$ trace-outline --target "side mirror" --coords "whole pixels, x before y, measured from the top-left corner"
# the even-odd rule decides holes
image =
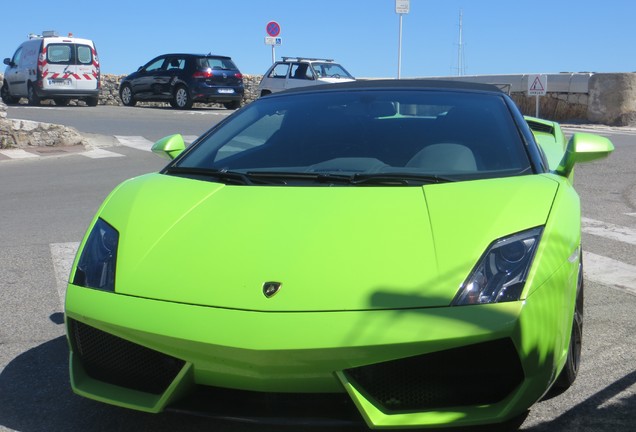
[[[570,176],[576,163],[587,162],[604,158],[608,156],[614,149],[612,142],[607,138],[601,136],[585,133],[575,133],[570,139],[567,145],[566,150],[556,170],[556,173],[565,177]]]
[[[3,63],[8,66],[13,66],[13,64],[10,58],[4,58]]]
[[[175,159],[185,148],[185,143],[181,134],[175,134],[163,138],[155,142],[151,148],[152,152],[164,158],[171,160]]]

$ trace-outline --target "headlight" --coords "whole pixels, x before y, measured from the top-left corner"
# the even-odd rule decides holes
[[[497,240],[491,244],[474,269],[460,288],[451,305],[467,305],[506,302],[519,300],[544,227],[538,227]]]
[[[93,228],[85,244],[79,260],[77,266],[73,280],[73,284],[86,287],[110,291],[114,291],[115,272],[118,240],[119,233],[111,226],[101,219],[98,219]]]

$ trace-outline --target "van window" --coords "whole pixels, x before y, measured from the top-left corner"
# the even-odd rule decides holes
[[[77,55],[78,63],[81,64],[91,64],[92,62],[92,51],[90,47],[86,45],[77,45]]]
[[[72,50],[71,45],[67,44],[49,44],[47,47],[47,61],[50,63],[70,63]]]
[[[64,44],[60,43],[52,43],[47,45],[47,61],[52,64],[91,64],[93,60],[91,47],[87,45],[80,45],[69,43]]]
[[[20,65],[22,63],[21,60],[21,56],[23,48],[21,47],[19,47],[15,53],[12,59],[12,61],[15,65],[16,67]]]

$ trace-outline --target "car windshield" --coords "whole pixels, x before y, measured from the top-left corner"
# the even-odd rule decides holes
[[[200,174],[208,172],[216,181],[231,174],[236,183],[253,184],[246,179],[259,179],[255,184],[269,183],[285,185],[325,184],[368,185],[375,179],[380,185],[415,185],[436,181],[456,181],[529,174],[532,169],[524,144],[503,95],[483,92],[414,90],[364,90],[295,92],[258,99],[202,137],[165,171],[183,174],[190,169]]]
[[[332,63],[319,63],[315,62],[311,64],[313,68],[319,78],[345,78],[354,79],[340,64]]]

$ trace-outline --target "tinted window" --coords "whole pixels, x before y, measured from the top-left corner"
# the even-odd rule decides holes
[[[200,141],[177,162],[179,166],[245,171],[259,170],[332,173],[358,173],[362,172],[440,174],[453,176],[458,180],[526,174],[532,171],[526,151],[503,95],[446,91],[367,90],[363,91],[309,93],[259,99],[232,118],[215,132]]]
[[[164,65],[165,60],[164,58],[160,58],[160,59],[155,60],[145,66],[145,71],[150,72],[162,69],[163,63]]]
[[[233,70],[237,69],[233,62],[229,59],[219,58],[208,57],[204,58],[197,58],[197,69],[214,69]]]

